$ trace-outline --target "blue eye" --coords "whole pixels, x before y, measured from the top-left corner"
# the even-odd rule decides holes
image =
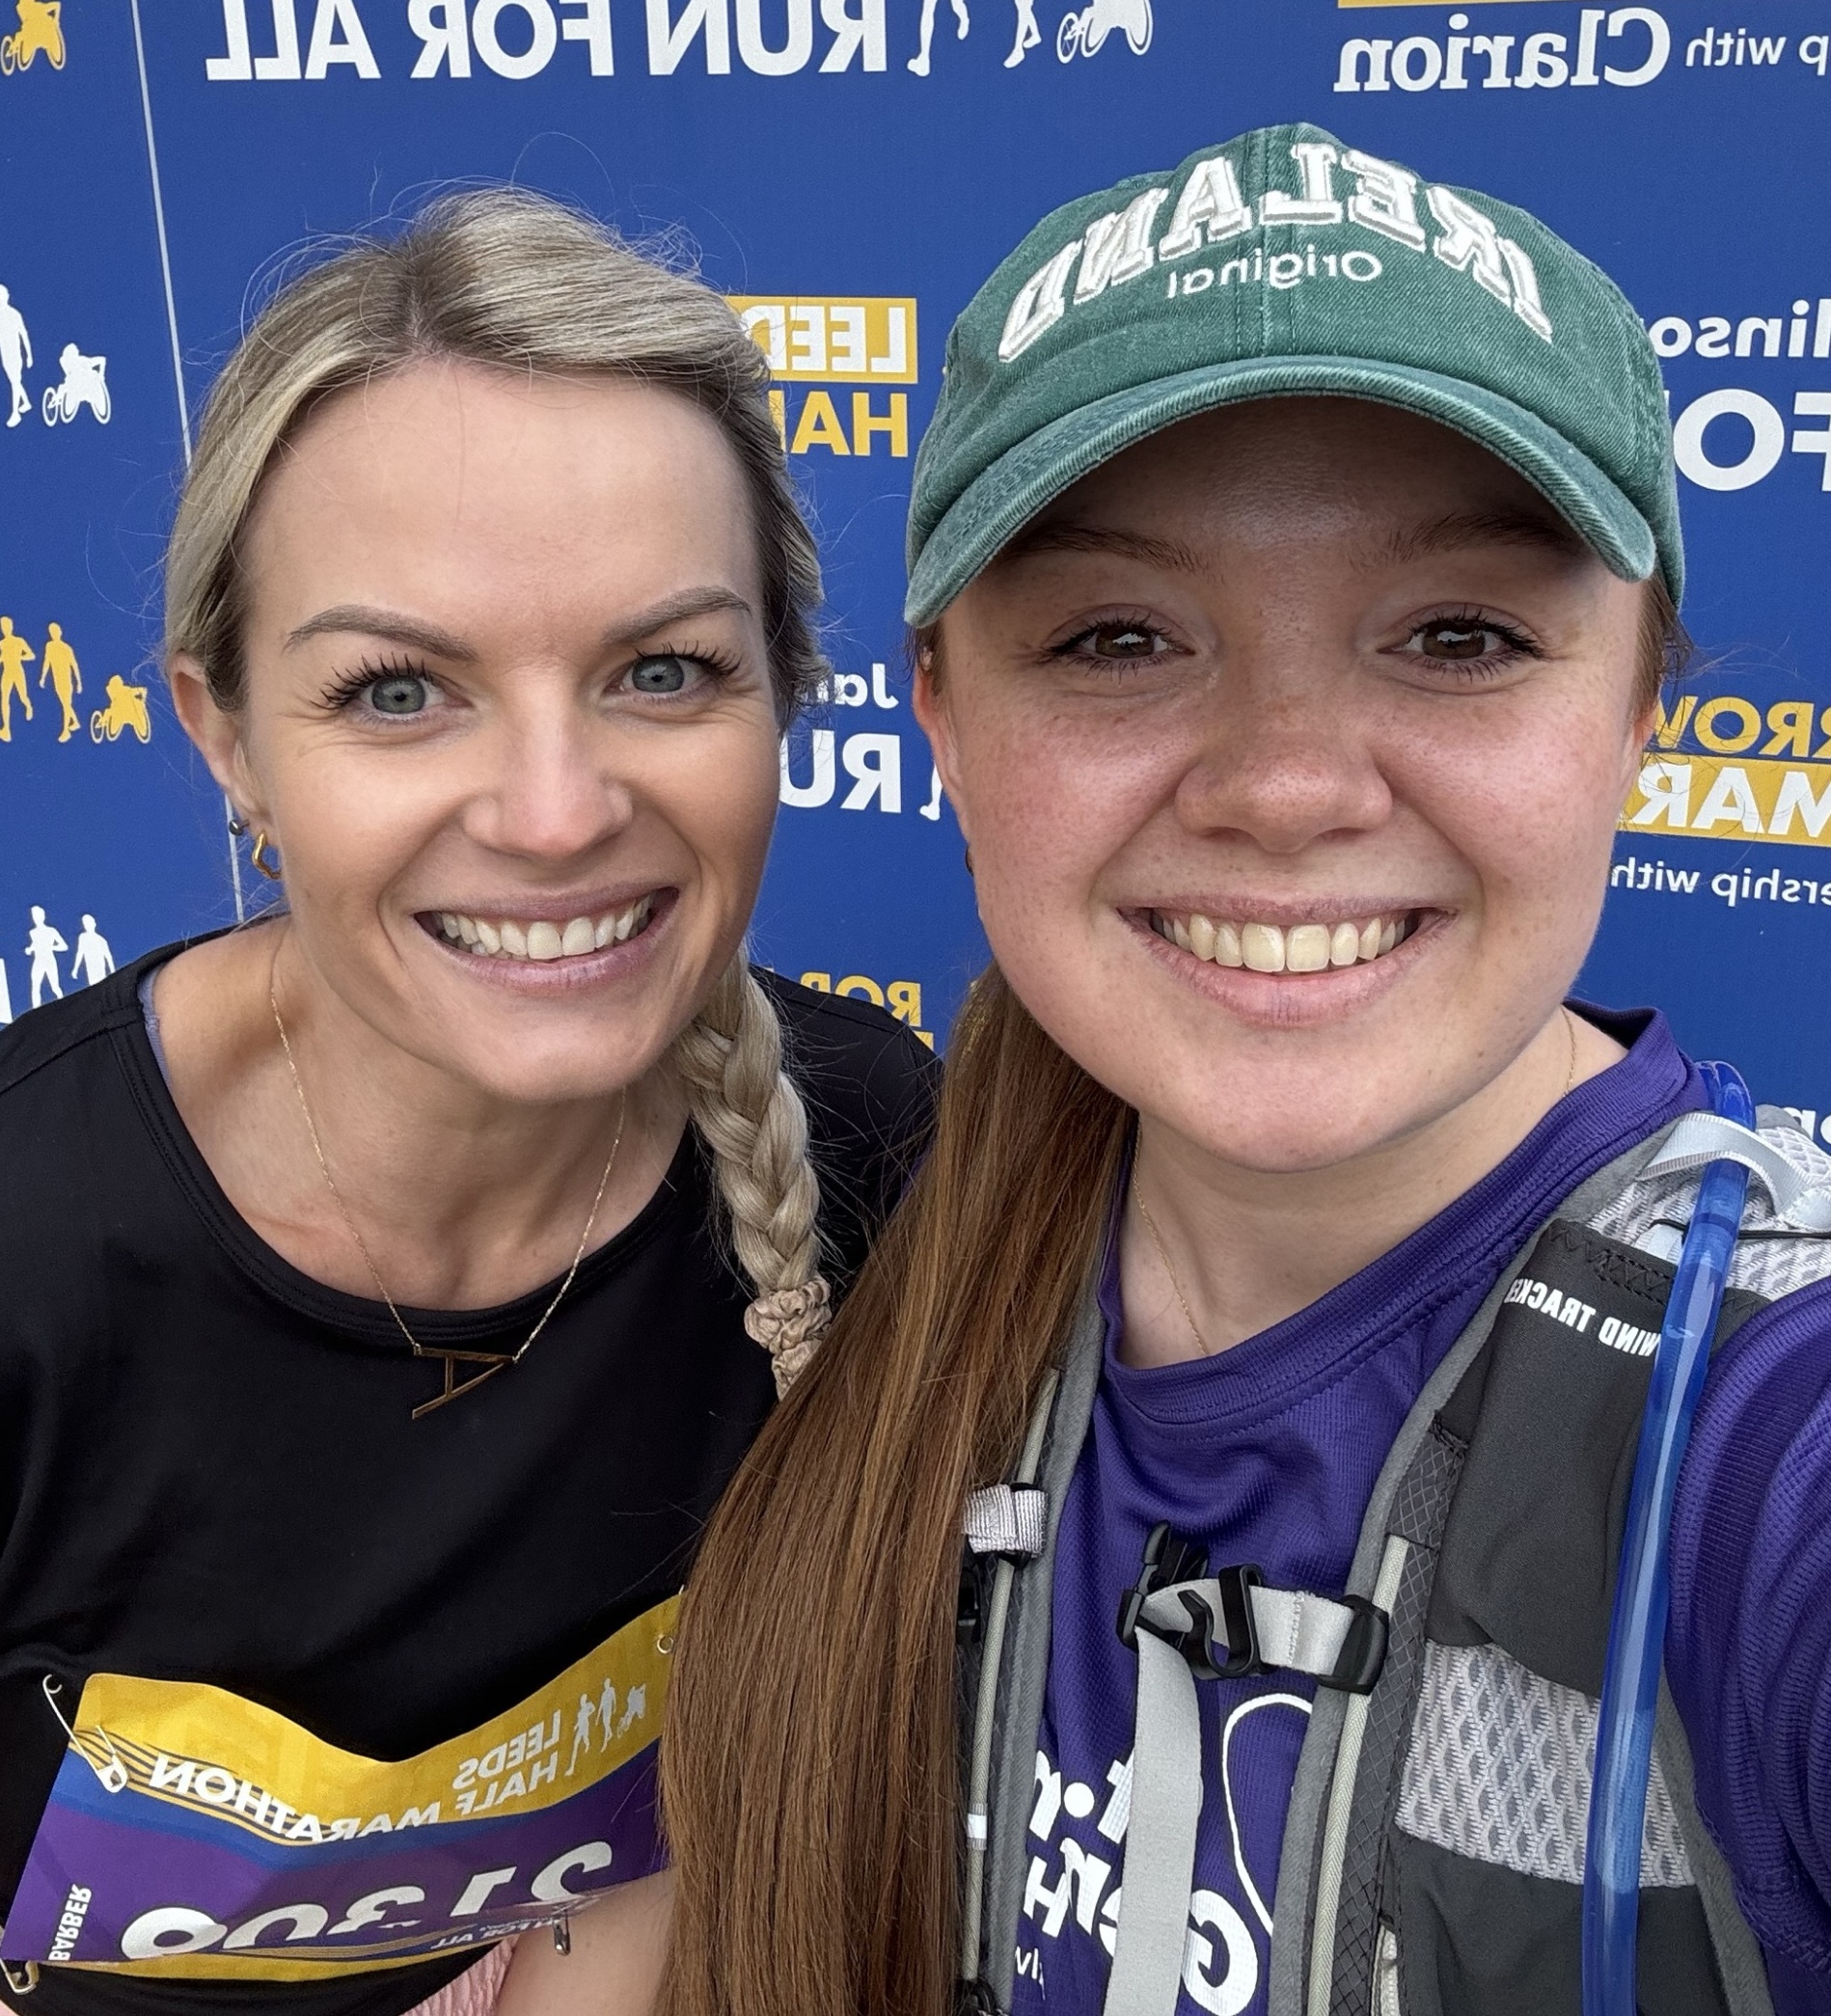
[[[688,685],[690,661],[681,655],[670,653],[643,657],[634,662],[629,674],[631,686],[640,693],[666,695],[681,692]]]
[[[401,673],[375,680],[369,688],[370,705],[376,712],[393,716],[412,715],[424,710],[428,701],[428,682],[421,676]]]

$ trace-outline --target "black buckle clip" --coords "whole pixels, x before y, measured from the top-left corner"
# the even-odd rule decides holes
[[[1259,1568],[1245,1564],[1216,1570],[1223,1638],[1216,1644],[1215,1616],[1206,1599],[1188,1590],[1179,1597],[1190,1623],[1181,1630],[1153,1623],[1143,1616],[1146,1600],[1162,1588],[1206,1578],[1207,1553],[1177,1536],[1165,1521],[1154,1527],[1146,1540],[1138,1581],[1122,1598],[1117,1623],[1119,1639],[1129,1648],[1134,1648],[1138,1630],[1143,1629],[1182,1653],[1197,1679],[1235,1678],[1270,1670],[1263,1664],[1249,1591],[1263,1582]]]
[[[1335,1599],[1355,1613],[1344,1641],[1334,1669],[1329,1675],[1317,1676],[1318,1687],[1364,1695],[1372,1692],[1380,1675],[1387,1652],[1390,1621],[1388,1615],[1363,1596],[1347,1594]]]

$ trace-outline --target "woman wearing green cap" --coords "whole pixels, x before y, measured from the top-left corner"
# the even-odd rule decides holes
[[[919,706],[964,830],[994,953],[954,1035],[938,1144],[829,1340],[724,1501],[691,1591],[663,1776],[679,1888],[667,2007],[679,2016],[942,2016],[950,2009],[1184,2016],[1527,2016],[1584,2007],[1634,2006],[1659,2013],[1831,2008],[1831,1435],[1826,1394],[1831,1162],[1772,1113],[1737,1124],[1737,1079],[1682,1056],[1661,1018],[1565,1003],[1599,916],[1615,824],[1677,649],[1681,560],[1668,427],[1654,356],[1622,294],[1532,217],[1296,126],[1257,132],[1045,218],[967,308],[916,475],[910,541]],[[1671,1517],[1686,1355],[1701,1369],[1718,1339]]]

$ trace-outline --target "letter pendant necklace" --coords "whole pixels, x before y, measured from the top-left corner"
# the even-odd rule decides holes
[[[591,1207],[569,1268],[555,1294],[518,1349],[506,1353],[427,1346],[412,1334],[387,1288],[366,1241],[332,1175],[299,1073],[271,978],[269,1005],[317,1165],[339,1212],[364,1261],[379,1295],[416,1357],[436,1357],[444,1362],[444,1389],[439,1395],[410,1410],[415,1421],[474,1390],[504,1368],[518,1363],[542,1333],[571,1287],[582,1263],[618,1155],[627,1112],[627,1088],[620,1094],[616,1131]],[[458,1382],[458,1364],[482,1367]]]

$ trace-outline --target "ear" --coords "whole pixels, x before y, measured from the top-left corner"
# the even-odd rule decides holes
[[[205,759],[216,782],[234,806],[238,816],[257,824],[263,808],[249,766],[241,717],[221,707],[211,693],[203,666],[187,653],[174,653],[167,669],[176,711],[184,729]]]
[[[965,839],[971,841],[960,784],[953,719],[937,668],[933,644],[923,644],[916,653],[911,706],[930,744],[933,760]]]

